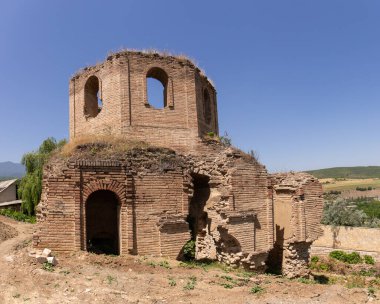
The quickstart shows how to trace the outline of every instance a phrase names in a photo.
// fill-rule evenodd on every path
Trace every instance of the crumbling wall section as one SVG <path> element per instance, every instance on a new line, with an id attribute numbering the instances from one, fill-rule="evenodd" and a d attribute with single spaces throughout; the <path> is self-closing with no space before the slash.
<path id="1" fill-rule="evenodd" d="M 285 275 L 289 277 L 306 276 L 309 274 L 307 267 L 312 242 L 317 239 L 321 232 L 320 223 L 323 207 L 323 201 L 322 197 L 323 193 L 321 185 L 315 177 L 305 173 L 296 173 L 292 172 L 283 174 L 272 174 L 269 188 L 272 194 L 274 213 L 274 233 L 275 241 L 274 248 L 270 254 L 270 260 L 267 262 L 274 268 L 281 271 Z"/>
<path id="2" fill-rule="evenodd" d="M 198 234 L 196 239 L 198 259 L 215 259 L 233 266 L 242 266 L 253 269 L 264 269 L 266 256 L 273 243 L 272 224 L 273 226 L 272 206 L 271 201 L 268 197 L 268 177 L 266 169 L 252 157 L 232 147 L 227 148 L 210 140 L 203 148 L 208 153 L 201 151 L 197 155 L 192 157 L 193 173 L 209 176 L 210 196 L 203 209 L 207 215 L 207 225 L 203 228 L 203 232 Z"/>

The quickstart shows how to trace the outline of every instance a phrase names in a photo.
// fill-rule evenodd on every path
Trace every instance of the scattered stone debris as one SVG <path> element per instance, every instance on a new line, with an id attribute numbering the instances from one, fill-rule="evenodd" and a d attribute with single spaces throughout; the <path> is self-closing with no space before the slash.
<path id="1" fill-rule="evenodd" d="M 52 255 L 52 251 L 50 249 L 46 248 L 42 250 L 36 250 L 34 249 L 29 251 L 29 256 L 35 259 L 38 263 L 42 264 L 47 263 L 51 264 L 52 266 L 56 266 L 58 263 L 56 258 Z"/>

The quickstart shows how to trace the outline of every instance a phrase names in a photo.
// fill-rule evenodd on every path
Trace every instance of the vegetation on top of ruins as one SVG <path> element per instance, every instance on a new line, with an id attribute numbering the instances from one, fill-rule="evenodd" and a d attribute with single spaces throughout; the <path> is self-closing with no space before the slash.
<path id="1" fill-rule="evenodd" d="M 121 55 L 130 53 L 141 54 L 149 56 L 156 56 L 165 57 L 169 58 L 174 59 L 184 64 L 186 64 L 196 69 L 202 76 L 206 78 L 213 87 L 215 87 L 214 82 L 210 78 L 206 76 L 204 69 L 200 68 L 198 62 L 193 58 L 185 54 L 181 53 L 182 54 L 177 54 L 171 51 L 167 50 L 159 50 L 151 48 L 147 49 L 122 48 L 118 50 L 108 52 L 106 60 L 112 60 L 113 57 L 116 57 Z M 73 76 L 74 77 L 80 74 L 84 71 L 91 69 L 98 65 L 98 64 L 91 66 L 87 66 L 77 71 Z"/>
<path id="2" fill-rule="evenodd" d="M 214 141 L 219 143 L 226 147 L 228 147 L 232 146 L 232 140 L 226 131 L 223 136 L 220 136 L 213 132 L 208 132 L 202 137 L 207 141 Z"/>
<path id="3" fill-rule="evenodd" d="M 247 152 L 245 152 L 232 145 L 232 140 L 230 136 L 229 136 L 227 132 L 225 132 L 223 136 L 220 136 L 213 132 L 209 132 L 203 135 L 203 139 L 207 142 L 216 142 L 220 144 L 226 148 L 231 147 L 239 151 L 245 160 L 250 160 L 254 162 L 255 163 L 259 164 L 259 155 L 257 151 L 253 150 L 252 149 Z"/>
<path id="4" fill-rule="evenodd" d="M 30 216 L 35 214 L 35 208 L 40 200 L 42 189 L 42 177 L 43 165 L 49 158 L 54 151 L 61 148 L 66 142 L 66 140 L 57 141 L 55 138 L 51 137 L 43 141 L 37 151 L 30 152 L 23 155 L 21 163 L 25 166 L 26 170 L 26 174 L 21 180 L 18 190 L 18 194 L 22 201 L 21 210 Z"/>
<path id="5" fill-rule="evenodd" d="M 152 149 L 171 154 L 175 152 L 169 148 L 159 147 L 153 146 L 143 141 L 130 140 L 125 137 L 121 136 L 107 135 L 95 135 L 93 136 L 87 135 L 74 138 L 64 145 L 60 151 L 59 151 L 58 155 L 64 157 L 69 157 L 75 154 L 80 154 L 88 156 L 105 156 L 116 153 L 123 153 L 131 151 L 135 149 Z"/>
<path id="6" fill-rule="evenodd" d="M 375 178 L 380 178 L 380 166 L 358 166 L 354 167 L 338 167 L 328 168 L 316 170 L 304 171 L 311 174 L 318 178 L 341 178 L 352 179 Z"/>

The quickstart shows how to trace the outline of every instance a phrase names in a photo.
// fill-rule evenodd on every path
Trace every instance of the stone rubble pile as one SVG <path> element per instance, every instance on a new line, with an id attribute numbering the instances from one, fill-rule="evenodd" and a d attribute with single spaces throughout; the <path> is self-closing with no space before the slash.
<path id="1" fill-rule="evenodd" d="M 29 252 L 29 256 L 35 259 L 38 263 L 42 264 L 47 263 L 51 264 L 53 266 L 57 265 L 58 263 L 57 259 L 52 255 L 52 251 L 50 249 L 46 248 L 42 250 L 33 250 Z"/>

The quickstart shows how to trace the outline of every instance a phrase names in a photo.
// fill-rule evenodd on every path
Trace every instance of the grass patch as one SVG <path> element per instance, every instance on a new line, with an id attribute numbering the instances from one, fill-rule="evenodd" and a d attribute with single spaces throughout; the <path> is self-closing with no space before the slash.
<path id="1" fill-rule="evenodd" d="M 364 288 L 366 285 L 365 278 L 361 276 L 353 275 L 355 276 L 351 276 L 347 277 L 347 285 L 346 283 L 347 288 Z"/>
<path id="2" fill-rule="evenodd" d="M 177 285 L 177 284 L 174 278 L 173 277 L 169 277 L 168 280 L 168 282 L 169 286 L 173 287 Z"/>
<path id="3" fill-rule="evenodd" d="M 13 219 L 18 221 L 32 223 L 36 223 L 36 217 L 27 215 L 21 212 L 10 209 L 0 209 L 0 215 L 2 215 Z"/>
<path id="4" fill-rule="evenodd" d="M 323 190 L 326 191 L 340 191 L 355 190 L 358 188 L 366 188 L 368 191 L 368 188 L 376 189 L 380 189 L 380 179 L 378 178 L 366 178 L 364 179 L 347 179 L 341 180 L 331 179 L 321 180 L 319 181 L 323 183 Z"/>
<path id="5" fill-rule="evenodd" d="M 316 284 L 315 280 L 311 279 L 304 278 L 300 278 L 296 280 L 299 282 L 305 284 Z"/>
<path id="6" fill-rule="evenodd" d="M 197 282 L 197 278 L 194 276 L 190 276 L 188 280 L 185 286 L 184 285 L 184 290 L 193 290 L 195 287 Z"/>
<path id="7" fill-rule="evenodd" d="M 47 262 L 44 262 L 42 265 L 42 269 L 49 272 L 53 272 L 55 270 L 53 265 Z"/>
<path id="8" fill-rule="evenodd" d="M 165 261 L 161 261 L 158 263 L 158 267 L 159 266 L 166 269 L 171 269 L 171 267 L 169 263 L 167 262 L 169 261 L 167 261 L 163 260 Z"/>
<path id="9" fill-rule="evenodd" d="M 358 264 L 362 262 L 362 259 L 359 253 L 356 252 L 346 253 L 343 251 L 337 250 L 333 250 L 335 251 L 330 252 L 329 257 L 341 261 L 345 263 L 352 264 Z"/>
<path id="10" fill-rule="evenodd" d="M 214 261 L 201 261 L 203 262 L 197 261 L 182 261 L 184 262 L 180 262 L 179 266 L 185 268 L 192 269 L 197 268 L 202 269 L 207 272 L 208 270 L 213 269 L 219 269 L 227 273 L 232 271 L 232 268 L 224 264 Z"/>
<path id="11" fill-rule="evenodd" d="M 108 284 L 110 285 L 117 280 L 116 279 L 116 278 L 110 275 L 108 275 L 106 279 L 107 279 Z"/>
<path id="12" fill-rule="evenodd" d="M 265 290 L 264 288 L 259 285 L 257 285 L 253 286 L 250 290 L 250 293 L 253 294 L 259 294 L 264 292 Z"/>

